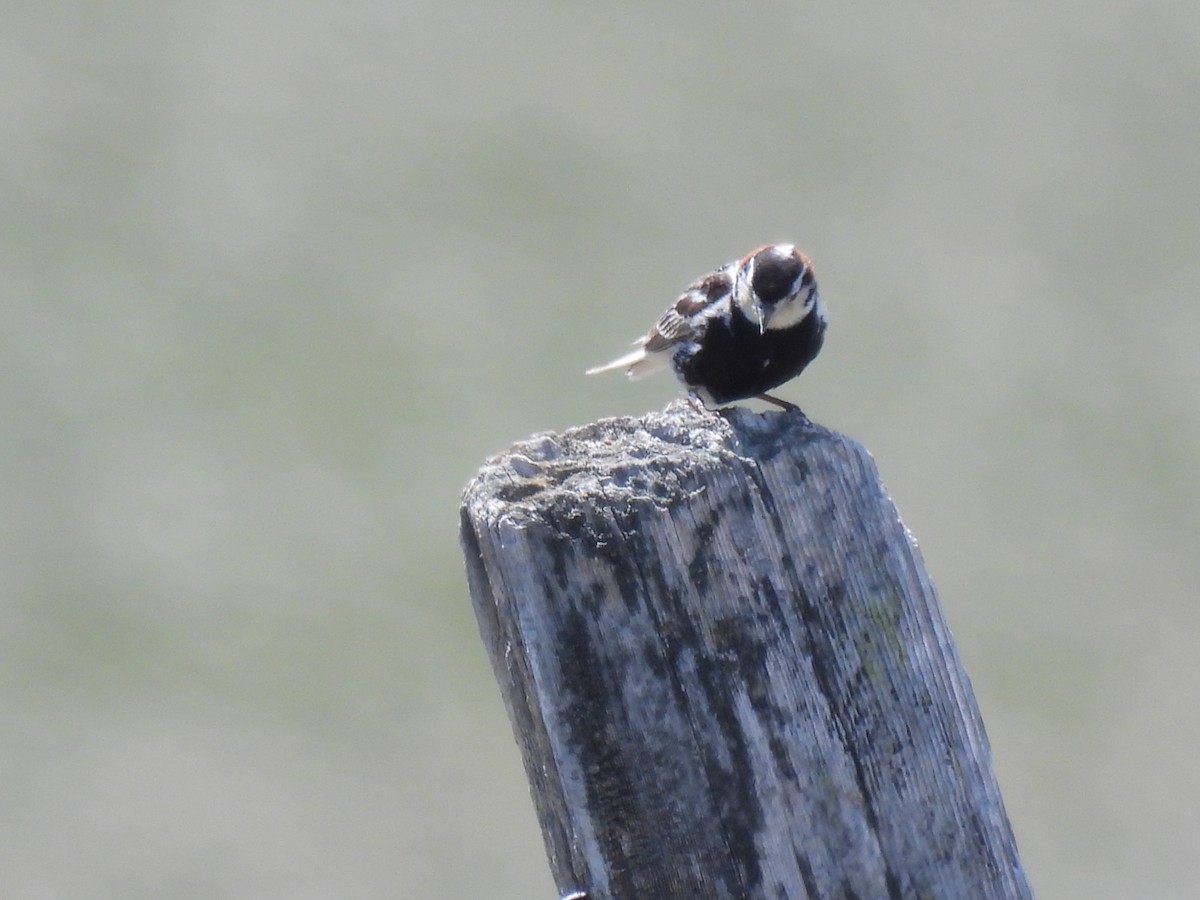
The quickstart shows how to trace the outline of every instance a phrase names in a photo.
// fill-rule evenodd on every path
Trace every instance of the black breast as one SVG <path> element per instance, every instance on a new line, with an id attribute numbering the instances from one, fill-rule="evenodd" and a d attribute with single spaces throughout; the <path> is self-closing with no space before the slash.
<path id="1" fill-rule="evenodd" d="M 707 328 L 699 339 L 680 348 L 674 356 L 675 365 L 688 387 L 706 389 L 716 403 L 722 404 L 764 393 L 797 376 L 817 355 L 823 341 L 824 323 L 812 313 L 790 328 L 760 332 L 758 326 L 735 309 L 731 317 L 709 319 Z"/>

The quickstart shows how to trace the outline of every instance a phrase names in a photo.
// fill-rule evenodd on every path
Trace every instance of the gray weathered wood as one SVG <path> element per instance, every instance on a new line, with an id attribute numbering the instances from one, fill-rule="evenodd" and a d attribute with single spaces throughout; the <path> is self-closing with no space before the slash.
<path id="1" fill-rule="evenodd" d="M 708 412 L 681 401 L 644 418 L 611 420 L 523 442 L 485 464 L 464 495 L 461 530 L 472 600 L 521 749 L 556 883 L 562 891 L 585 890 L 591 900 L 668 900 L 672 898 L 1006 898 L 1031 896 L 992 770 L 983 724 L 921 560 L 864 448 L 793 413 Z"/>

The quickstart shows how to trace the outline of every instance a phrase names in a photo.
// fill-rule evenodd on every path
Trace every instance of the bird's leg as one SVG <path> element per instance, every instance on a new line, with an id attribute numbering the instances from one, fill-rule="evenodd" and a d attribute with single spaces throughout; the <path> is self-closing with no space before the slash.
<path id="1" fill-rule="evenodd" d="M 778 398 L 766 393 L 755 395 L 757 399 L 763 400 L 779 407 L 786 411 L 793 411 L 803 413 L 798 406 L 785 400 Z"/>

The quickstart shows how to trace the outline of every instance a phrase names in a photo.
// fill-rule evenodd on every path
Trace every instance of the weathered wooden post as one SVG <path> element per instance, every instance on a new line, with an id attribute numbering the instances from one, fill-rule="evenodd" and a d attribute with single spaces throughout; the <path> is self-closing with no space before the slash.
<path id="1" fill-rule="evenodd" d="M 692 900 L 704 898 L 1015 898 L 1031 896 L 994 777 L 982 721 L 920 558 L 864 448 L 793 413 L 706 412 L 679 400 L 659 414 L 606 421 L 521 443 L 487 463 L 463 495 L 461 533 L 472 599 L 524 760 L 554 877 L 561 892 L 586 891 L 589 900 Z"/>

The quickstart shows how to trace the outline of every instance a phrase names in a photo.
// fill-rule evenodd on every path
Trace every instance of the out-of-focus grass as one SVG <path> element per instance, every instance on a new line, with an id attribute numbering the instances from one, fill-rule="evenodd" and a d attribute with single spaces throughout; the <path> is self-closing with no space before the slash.
<path id="1" fill-rule="evenodd" d="M 1195 700 L 1200 469 L 1200 260 L 1196 29 L 1200 15 L 1179 4 L 1011 7 L 955 19 L 947 9 L 695 4 L 574 8 L 551 4 L 308 4 L 12 9 L 0 45 L 5 130 L 0 139 L 0 413 L 0 677 L 1 867 L 11 896 L 552 897 L 517 754 L 470 615 L 455 537 L 458 491 L 484 456 L 532 432 L 664 405 L 671 383 L 583 379 L 582 369 L 619 351 L 692 277 L 765 240 L 794 239 L 813 255 L 833 321 L 823 358 L 784 394 L 871 448 L 930 565 L 982 703 L 1006 800 L 1034 887 L 1046 897 L 1188 896 L 1200 823 L 1191 758 L 1200 727 Z"/>

